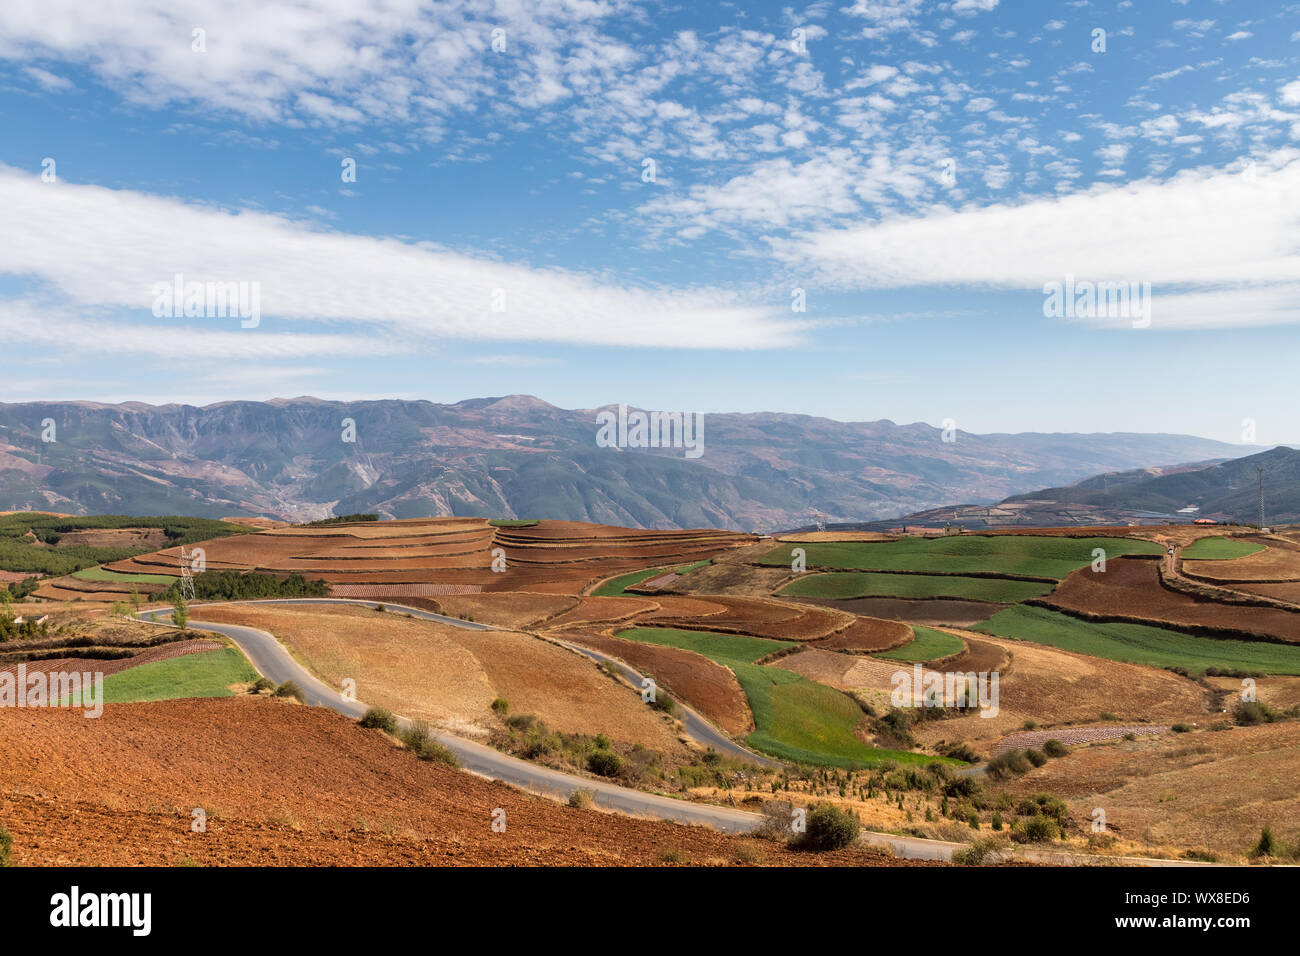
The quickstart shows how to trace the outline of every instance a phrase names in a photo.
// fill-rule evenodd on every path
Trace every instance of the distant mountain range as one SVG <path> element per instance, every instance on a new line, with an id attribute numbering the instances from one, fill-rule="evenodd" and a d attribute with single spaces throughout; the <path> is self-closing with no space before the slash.
<path id="1" fill-rule="evenodd" d="M 703 455 L 691 460 L 678 448 L 598 447 L 596 410 L 564 410 L 527 395 L 439 404 L 417 401 L 332 402 L 309 397 L 195 406 L 71 402 L 0 404 L 0 509 L 41 509 L 73 513 L 186 514 L 201 517 L 262 515 L 296 521 L 370 510 L 391 517 L 462 515 L 571 519 L 660 528 L 709 526 L 763 531 L 809 523 L 814 508 L 835 522 L 876 520 L 956 501 L 990 502 L 1046 486 L 1064 486 L 1100 472 L 1127 472 L 1155 464 L 1231 458 L 1241 447 L 1191 436 L 1160 434 L 950 434 L 923 423 L 851 422 L 777 413 L 704 415 Z"/>
<path id="2" fill-rule="evenodd" d="M 1258 469 L 1263 468 L 1262 484 L 1264 519 L 1269 524 L 1300 523 L 1300 451 L 1281 445 L 1262 453 L 1239 458 L 1099 474 L 1071 484 L 1011 496 L 994 504 L 952 504 L 916 512 L 891 521 L 850 524 L 857 530 L 885 530 L 895 527 L 935 527 L 954 525 L 970 530 L 1019 526 L 1120 525 L 1139 523 L 1191 522 L 1202 517 L 1225 523 L 1259 524 L 1261 519 L 1261 476 Z"/>

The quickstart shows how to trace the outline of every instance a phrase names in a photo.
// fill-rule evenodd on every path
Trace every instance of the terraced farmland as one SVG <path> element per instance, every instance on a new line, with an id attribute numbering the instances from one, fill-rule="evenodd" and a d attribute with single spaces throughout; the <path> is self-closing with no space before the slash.
<path id="1" fill-rule="evenodd" d="M 1052 590 L 1052 585 L 1033 581 L 940 575 L 863 572 L 831 572 L 800 577 L 786 585 L 780 594 L 838 600 L 874 597 L 920 599 L 946 598 L 984 601 L 992 603 L 1015 603 L 1044 595 Z"/>
<path id="2" fill-rule="evenodd" d="M 546 593 L 579 594 L 591 581 L 622 571 L 652 576 L 643 569 L 687 567 L 754 540 L 752 536 L 718 530 L 653 531 L 562 521 L 496 522 L 475 518 L 438 518 L 282 527 L 201 542 L 208 570 L 255 571 L 281 576 L 300 574 L 339 586 L 347 596 L 368 596 L 367 587 L 376 589 L 373 597 L 436 596 L 440 594 L 533 590 Z M 46 581 L 38 596 L 65 600 L 102 591 L 113 601 L 132 584 L 159 589 L 179 576 L 180 549 L 171 548 L 110 562 L 92 575 Z M 392 593 L 394 588 L 411 591 L 411 595 Z"/>
<path id="3" fill-rule="evenodd" d="M 1155 625 L 1217 632 L 1223 636 L 1255 637 L 1300 643 L 1300 613 L 1279 608 L 1230 604 L 1166 587 L 1160 579 L 1160 562 L 1140 559 L 1119 559 L 1109 563 L 1104 574 L 1085 568 L 1069 576 L 1043 603 L 1086 617 L 1090 615 L 1128 619 Z"/>
<path id="4" fill-rule="evenodd" d="M 868 766 L 889 759 L 902 763 L 926 763 L 938 759 L 920 754 L 886 750 L 865 745 L 854 733 L 863 718 L 862 710 L 841 692 L 779 667 L 758 665 L 753 662 L 777 650 L 794 646 L 793 642 L 662 628 L 636 628 L 619 632 L 620 639 L 663 645 L 691 651 L 732 669 L 748 699 L 757 729 L 744 739 L 751 747 L 784 759 L 833 766 Z"/>
<path id="5" fill-rule="evenodd" d="M 926 662 L 939 660 L 959 654 L 966 649 L 962 639 L 946 632 L 923 626 L 913 626 L 914 639 L 901 647 L 875 655 L 879 658 L 896 661 L 915 662 Z"/>
<path id="6" fill-rule="evenodd" d="M 850 570 L 915 572 L 964 575 L 1009 575 L 1050 582 L 1064 578 L 1071 572 L 1092 562 L 1094 549 L 1103 548 L 1108 559 L 1123 555 L 1163 553 L 1161 546 L 1149 541 L 1126 538 L 1100 537 L 1056 537 L 1029 535 L 956 535 L 937 538 L 908 537 L 888 542 L 828 542 L 798 545 L 806 549 L 807 567 Z M 782 545 L 763 557 L 759 563 L 769 566 L 791 565 L 793 545 Z"/>
<path id="7" fill-rule="evenodd" d="M 245 684 L 256 680 L 258 676 L 240 651 L 233 648 L 219 648 L 143 663 L 104 678 L 103 694 L 104 703 L 127 703 L 192 698 L 228 697 L 235 695 L 229 685 Z"/>
<path id="8" fill-rule="evenodd" d="M 1229 560 L 1248 556 L 1264 550 L 1264 545 L 1255 542 L 1221 536 L 1200 538 L 1181 551 L 1181 557 L 1186 560 Z"/>
<path id="9" fill-rule="evenodd" d="M 1181 666 L 1195 671 L 1210 667 L 1256 673 L 1283 675 L 1300 675 L 1300 647 L 1271 642 L 1199 637 L 1172 629 L 1137 624 L 1087 621 L 1041 607 L 1021 605 L 1003 610 L 973 629 L 987 634 L 1044 644 L 1097 657 L 1163 668 Z"/>

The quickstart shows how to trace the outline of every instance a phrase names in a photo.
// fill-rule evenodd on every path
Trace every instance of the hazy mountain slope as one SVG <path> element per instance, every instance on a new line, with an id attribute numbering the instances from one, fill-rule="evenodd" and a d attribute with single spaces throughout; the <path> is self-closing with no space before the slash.
<path id="1" fill-rule="evenodd" d="M 1262 453 L 1192 469 L 1180 469 L 1171 473 L 1110 476 L 1097 476 L 1069 487 L 1056 488 L 1010 497 L 1007 502 L 1048 500 L 1107 508 L 1173 512 L 1188 506 L 1196 506 L 1202 515 L 1222 513 L 1242 522 L 1259 522 L 1259 466 L 1264 467 L 1264 491 L 1266 520 L 1276 523 L 1300 521 L 1300 450 L 1282 446 Z"/>
<path id="2" fill-rule="evenodd" d="M 71 403 L 0 404 L 0 509 L 39 508 L 63 511 L 217 516 L 256 513 L 297 520 L 353 511 L 377 511 L 397 517 L 442 514 L 567 518 L 652 527 L 712 526 L 767 530 L 806 522 L 813 507 L 840 521 L 876 519 L 956 501 L 992 501 L 1030 489 L 1070 483 L 1097 472 L 1135 469 L 1159 462 L 1231 457 L 1236 447 L 1190 436 L 1119 434 L 1059 435 L 977 435 L 959 432 L 950 444 L 935 427 L 884 421 L 844 423 L 823 418 L 772 413 L 706 415 L 703 457 L 686 460 L 681 449 L 620 449 L 596 447 L 596 410 L 563 410 L 528 396 L 468 400 L 451 405 L 403 401 L 342 403 L 306 398 L 207 406 Z M 55 442 L 40 440 L 46 419 L 55 422 Z M 348 420 L 355 422 L 355 442 L 344 441 Z"/>

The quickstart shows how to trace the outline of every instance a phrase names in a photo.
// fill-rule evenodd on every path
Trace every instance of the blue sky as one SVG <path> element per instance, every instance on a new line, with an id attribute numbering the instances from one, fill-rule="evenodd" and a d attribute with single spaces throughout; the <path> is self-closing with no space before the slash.
<path id="1" fill-rule="evenodd" d="M 1179 431 L 1239 442 L 1247 418 L 1259 443 L 1297 440 L 1295 363 L 1300 296 L 1300 2 L 885 0 L 788 5 L 378 0 L 271 2 L 5 0 L 0 7 L 0 325 L 10 369 L 0 400 L 209 401 L 311 394 L 329 398 L 464 398 L 525 392 L 569 408 L 621 401 L 666 410 L 802 412 L 849 420 L 943 421 L 971 431 Z M 189 280 L 256 284 L 261 321 L 244 329 L 236 316 L 157 317 L 154 286 L 180 273 Z M 1150 325 L 1103 311 L 1070 319 L 1045 317 L 1043 285 L 1066 278 L 1151 286 Z"/>

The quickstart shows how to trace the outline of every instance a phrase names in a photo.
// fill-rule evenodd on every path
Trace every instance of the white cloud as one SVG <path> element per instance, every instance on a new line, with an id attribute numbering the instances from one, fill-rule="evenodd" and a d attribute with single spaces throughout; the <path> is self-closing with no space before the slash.
<path id="1" fill-rule="evenodd" d="M 1276 319 L 1280 310 L 1260 310 L 1257 298 L 1269 290 L 1300 281 L 1300 257 L 1293 238 L 1300 232 L 1300 152 L 1288 149 L 1246 171 L 1214 169 L 1187 170 L 1166 181 L 1143 180 L 1120 186 L 1103 186 L 1059 197 L 892 219 L 854 228 L 826 229 L 773 245 L 780 258 L 815 271 L 822 280 L 841 288 L 884 288 L 947 285 L 1031 289 L 1067 274 L 1097 280 L 1150 281 L 1160 292 L 1217 293 L 1219 327 Z M 1180 319 L 1165 308 L 1164 323 L 1176 325 Z M 1231 308 L 1235 289 L 1243 308 Z M 1207 321 L 1209 313 L 1199 312 L 1197 322 Z"/>
<path id="2" fill-rule="evenodd" d="M 190 101 L 267 122 L 340 124 L 368 119 L 401 122 L 489 106 L 503 89 L 507 102 L 527 110 L 554 102 L 624 61 L 627 50 L 593 27 L 614 10 L 614 4 L 596 0 L 536 4 L 494 0 L 462 5 L 424 0 L 304 0 L 291 4 L 246 0 L 122 0 L 112 3 L 85 3 L 78 0 L 7 0 L 0 4 L 0 57 L 19 61 L 52 57 L 83 65 L 130 100 L 152 106 Z M 494 52 L 491 31 L 504 30 L 505 52 Z M 194 51 L 193 30 L 203 29 L 204 52 Z"/>
<path id="3" fill-rule="evenodd" d="M 952 12 L 956 14 L 972 14 L 991 11 L 997 7 L 999 0 L 955 0 L 952 6 Z"/>
<path id="4" fill-rule="evenodd" d="M 230 332 L 242 344 L 303 322 L 356 323 L 377 327 L 377 334 L 402 334 L 417 343 L 446 339 L 545 341 L 608 345 L 696 348 L 758 348 L 787 346 L 798 338 L 798 324 L 788 321 L 788 303 L 759 307 L 721 290 L 638 289 L 600 281 L 581 274 L 480 259 L 426 244 L 321 230 L 279 216 L 249 211 L 234 212 L 136 192 L 65 183 L 43 184 L 38 177 L 0 165 L 0 271 L 38 278 L 72 304 L 125 309 L 152 320 L 153 286 L 180 274 L 190 281 L 259 282 L 262 327 Z M 504 311 L 492 311 L 496 289 L 504 291 Z M 309 340 L 293 331 L 285 341 Z"/>
<path id="5" fill-rule="evenodd" d="M 26 66 L 23 71 L 45 89 L 52 91 L 64 91 L 74 88 L 74 84 L 65 78 L 38 67 L 32 66 Z"/>

